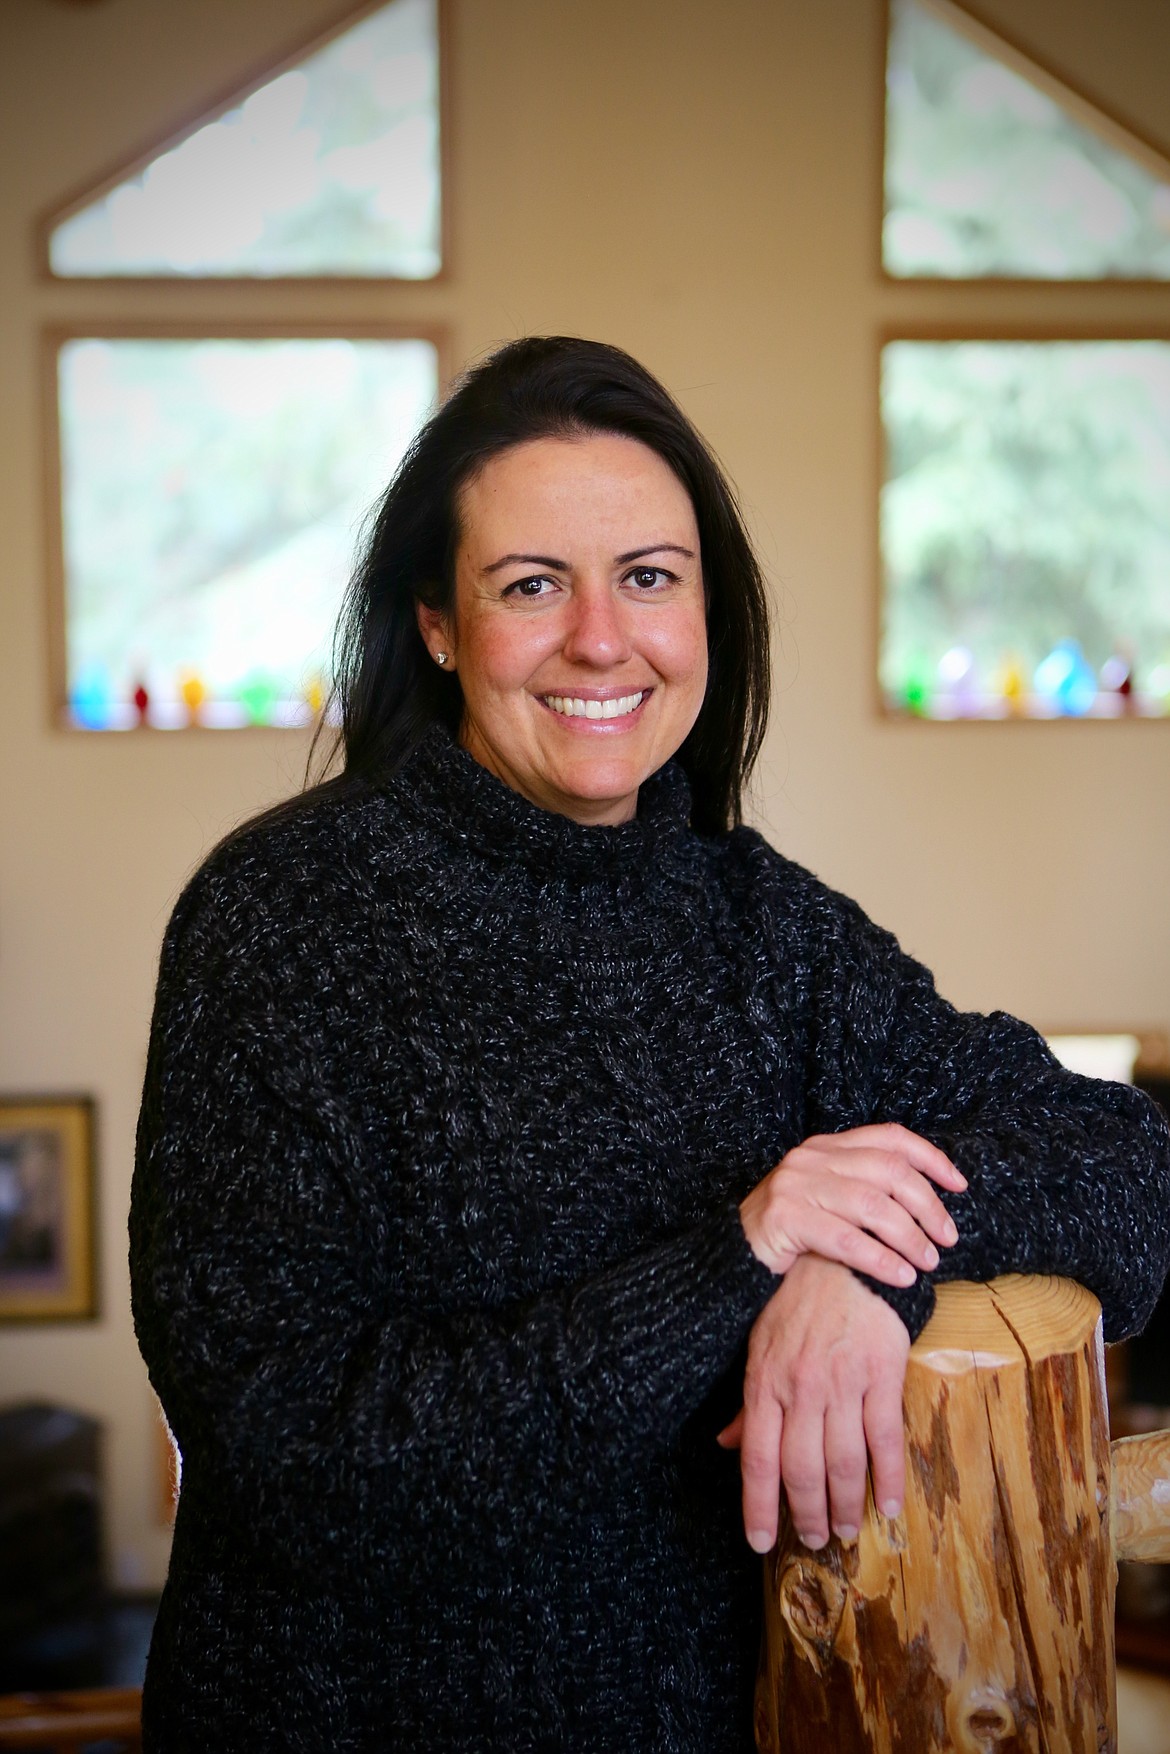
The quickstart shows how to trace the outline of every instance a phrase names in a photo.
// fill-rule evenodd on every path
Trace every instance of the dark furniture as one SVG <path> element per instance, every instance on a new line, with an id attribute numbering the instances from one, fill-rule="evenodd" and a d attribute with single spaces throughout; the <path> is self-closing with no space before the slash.
<path id="1" fill-rule="evenodd" d="M 30 1687 L 96 1685 L 102 1682 L 100 1620 L 105 1600 L 101 1497 L 100 1428 L 95 1419 L 58 1407 L 30 1402 L 0 1411 L 0 1694 Z"/>
<path id="2" fill-rule="evenodd" d="M 1144 1331 L 1112 1351 L 1110 1375 L 1111 1430 L 1115 1437 L 1170 1427 L 1170 1285 L 1169 1281 Z M 1170 1675 L 1170 1565 L 1122 1565 L 1119 1569 L 1116 1628 L 1118 1661 Z M 1136 1067 L 1133 1082 L 1155 1100 L 1170 1118 L 1170 1068 L 1164 1050 L 1155 1060 Z"/>

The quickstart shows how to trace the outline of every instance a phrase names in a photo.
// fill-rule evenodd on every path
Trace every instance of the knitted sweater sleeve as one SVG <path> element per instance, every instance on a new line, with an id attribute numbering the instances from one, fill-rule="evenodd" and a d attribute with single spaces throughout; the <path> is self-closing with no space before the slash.
<path id="1" fill-rule="evenodd" d="M 870 1122 L 898 1121 L 943 1148 L 969 1180 L 965 1194 L 943 1196 L 959 1230 L 959 1243 L 943 1253 L 933 1280 L 988 1279 L 1003 1272 L 1051 1272 L 1077 1279 L 1102 1301 L 1106 1339 L 1116 1340 L 1139 1329 L 1149 1317 L 1170 1265 L 1170 1132 L 1154 1103 L 1130 1086 L 1083 1077 L 1064 1070 L 1032 1027 L 1001 1012 L 985 1015 L 960 1012 L 938 995 L 932 975 L 849 901 L 817 886 L 813 902 L 818 947 L 813 972 L 809 1132 L 833 1131 Z M 900 1312 L 914 1336 L 934 1308 L 931 1277 L 923 1275 L 907 1293 L 868 1283 Z"/>
<path id="2" fill-rule="evenodd" d="M 448 1309 L 405 1304 L 379 1265 L 395 1214 L 383 1191 L 395 1165 L 376 1163 L 304 1041 L 255 1025 L 272 1011 L 262 959 L 242 957 L 225 924 L 228 909 L 207 904 L 199 879 L 177 910 L 164 943 L 139 1127 L 130 1221 L 133 1306 L 138 1340 L 184 1457 L 185 1491 L 214 1489 L 216 1513 L 247 1542 L 255 1530 L 293 1565 L 322 1569 L 379 1563 L 409 1535 L 414 1550 L 458 1556 L 459 1565 L 589 1507 L 627 1472 L 662 1456 L 734 1355 L 777 1282 L 749 1251 L 734 1202 L 724 1202 L 700 1221 L 572 1283 L 508 1307 Z"/>

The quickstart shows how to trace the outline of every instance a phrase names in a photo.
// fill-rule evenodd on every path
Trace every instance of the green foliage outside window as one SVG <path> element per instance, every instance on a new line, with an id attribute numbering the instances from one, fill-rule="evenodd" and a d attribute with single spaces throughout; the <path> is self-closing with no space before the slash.
<path id="1" fill-rule="evenodd" d="M 1170 171 L 1161 177 L 1064 111 L 1047 93 L 978 47 L 917 0 L 893 0 L 887 71 L 886 213 L 883 238 L 884 266 L 894 276 L 1082 278 L 1127 277 L 1170 279 Z"/>
<path id="2" fill-rule="evenodd" d="M 89 728 L 303 722 L 319 709 L 330 682 L 330 638 L 361 525 L 438 392 L 434 346 L 420 340 L 184 340 L 83 338 L 64 344 L 59 366 L 68 701 L 71 722 Z"/>
<path id="3" fill-rule="evenodd" d="M 883 596 L 880 671 L 885 700 L 892 708 L 942 716 L 1162 713 L 1170 709 L 1170 342 L 897 342 L 883 351 L 882 402 L 887 458 L 881 505 Z"/>
<path id="4" fill-rule="evenodd" d="M 394 0 L 157 157 L 141 171 L 58 225 L 50 238 L 50 262 L 58 275 L 387 276 L 413 278 L 433 276 L 439 268 L 438 48 L 435 0 Z"/>

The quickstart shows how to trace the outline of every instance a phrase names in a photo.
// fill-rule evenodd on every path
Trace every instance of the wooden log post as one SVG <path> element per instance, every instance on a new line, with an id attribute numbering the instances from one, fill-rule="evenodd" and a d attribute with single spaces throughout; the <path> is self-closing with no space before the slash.
<path id="1" fill-rule="evenodd" d="M 756 1697 L 756 1738 L 761 1754 L 1108 1754 L 1117 1749 L 1113 1622 L 1117 1559 L 1170 1560 L 1170 1432 L 1109 1443 L 1099 1305 L 1089 1293 L 1066 1279 L 1012 1276 L 984 1285 L 941 1286 L 935 1315 L 911 1350 L 905 1393 L 907 1488 L 903 1517 L 889 1522 L 869 1503 L 857 1543 L 808 1551 L 787 1523 L 765 1565 L 765 1640 Z"/>

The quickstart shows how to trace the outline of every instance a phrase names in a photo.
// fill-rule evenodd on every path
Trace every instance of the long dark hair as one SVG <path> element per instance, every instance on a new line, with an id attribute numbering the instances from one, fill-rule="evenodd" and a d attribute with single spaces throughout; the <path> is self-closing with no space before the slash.
<path id="1" fill-rule="evenodd" d="M 764 581 L 733 492 L 702 438 L 661 384 L 626 352 L 601 343 L 563 336 L 510 342 L 463 376 L 448 399 L 416 436 L 378 506 L 343 606 L 335 647 L 335 698 L 341 714 L 335 754 L 344 756 L 340 784 L 382 779 L 402 765 L 430 723 L 441 721 L 457 734 L 463 707 L 458 678 L 437 669 L 417 631 L 416 600 L 449 614 L 453 606 L 460 492 L 493 456 L 528 440 L 603 432 L 633 437 L 660 455 L 689 492 L 696 516 L 707 602 L 708 684 L 698 719 L 676 756 L 692 783 L 694 826 L 704 833 L 719 832 L 742 820 L 742 794 L 766 730 L 770 680 L 768 611 Z"/>

